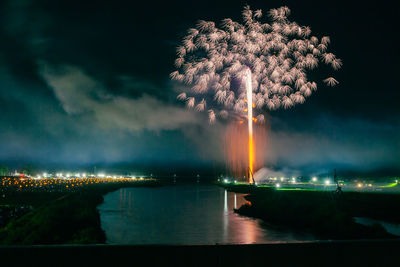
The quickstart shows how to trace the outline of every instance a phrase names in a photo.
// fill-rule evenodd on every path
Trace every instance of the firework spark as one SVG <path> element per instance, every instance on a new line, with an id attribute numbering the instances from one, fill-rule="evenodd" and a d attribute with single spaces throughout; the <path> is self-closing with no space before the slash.
<path id="1" fill-rule="evenodd" d="M 246 69 L 246 75 L 245 79 L 246 83 L 247 101 L 248 129 L 248 144 L 249 152 L 248 150 L 249 160 L 249 181 L 253 180 L 254 153 L 253 134 L 253 113 L 252 92 L 252 75 L 250 69 Z"/>

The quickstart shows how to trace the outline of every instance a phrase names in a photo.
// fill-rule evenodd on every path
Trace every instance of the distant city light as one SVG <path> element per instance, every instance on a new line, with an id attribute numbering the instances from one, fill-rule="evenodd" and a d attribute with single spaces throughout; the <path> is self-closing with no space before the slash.
<path id="1" fill-rule="evenodd" d="M 363 184 L 359 183 L 358 182 L 357 187 L 359 187 L 359 188 L 363 186 Z"/>
<path id="2" fill-rule="evenodd" d="M 228 179 L 224 179 L 224 183 L 228 183 Z"/>
<path id="3" fill-rule="evenodd" d="M 98 173 L 98 177 L 103 178 L 105 177 L 105 174 L 104 173 L 100 173 L 99 175 Z"/>
<path id="4" fill-rule="evenodd" d="M 318 181 L 317 180 L 317 177 L 313 177 L 312 180 L 314 182 Z"/>
<path id="5" fill-rule="evenodd" d="M 331 181 L 330 183 L 330 180 L 326 179 L 328 180 L 325 180 L 325 184 L 328 185 L 330 185 Z"/>
<path id="6" fill-rule="evenodd" d="M 280 186 L 279 182 L 278 184 L 277 182 L 276 187 L 279 188 Z"/>

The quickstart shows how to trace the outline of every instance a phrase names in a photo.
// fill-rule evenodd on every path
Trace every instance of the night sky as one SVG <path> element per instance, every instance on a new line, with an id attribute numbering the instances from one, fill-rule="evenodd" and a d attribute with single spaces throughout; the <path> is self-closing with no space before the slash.
<path id="1" fill-rule="evenodd" d="M 328 72 L 321 68 L 311 76 L 319 85 L 318 91 L 302 104 L 288 110 L 268 112 L 270 129 L 267 166 L 279 170 L 294 170 L 306 174 L 325 172 L 335 168 L 344 171 L 372 172 L 382 170 L 397 174 L 400 170 L 400 147 L 399 40 L 397 24 L 397 10 L 389 2 L 319 1 L 188 1 L 171 2 L 133 1 L 45 1 L 11 0 L 0 3 L 0 162 L 15 167 L 27 164 L 41 166 L 66 166 L 76 168 L 84 166 L 167 166 L 171 171 L 184 167 L 208 166 L 212 169 L 223 165 L 221 134 L 225 122 L 209 125 L 205 114 L 189 111 L 175 99 L 181 85 L 171 82 L 168 74 L 174 70 L 175 50 L 189 27 L 193 27 L 198 19 L 219 21 L 228 18 L 241 22 L 241 12 L 245 4 L 264 11 L 286 5 L 292 10 L 291 19 L 303 25 L 309 26 L 317 37 L 331 36 L 330 50 L 343 60 L 343 68 L 332 75 L 341 83 L 335 87 L 327 87 L 321 82 Z"/>

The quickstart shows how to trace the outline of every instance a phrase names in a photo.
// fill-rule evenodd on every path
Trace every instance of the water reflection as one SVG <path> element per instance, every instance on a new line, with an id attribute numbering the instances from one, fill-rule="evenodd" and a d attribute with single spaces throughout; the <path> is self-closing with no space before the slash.
<path id="1" fill-rule="evenodd" d="M 168 186 L 157 188 L 126 188 L 107 194 L 104 198 L 104 203 L 99 206 L 102 226 L 106 233 L 108 243 L 123 244 L 199 244 L 232 243 L 262 243 L 276 241 L 310 240 L 311 236 L 298 235 L 286 230 L 279 230 L 267 227 L 259 220 L 237 215 L 233 212 L 233 208 L 238 208 L 246 202 L 242 194 L 229 192 L 216 186 L 197 185 L 173 186 Z"/>
<path id="2" fill-rule="evenodd" d="M 372 226 L 376 224 L 378 224 L 382 226 L 388 233 L 398 236 L 400 236 L 400 224 L 382 221 L 383 220 L 376 220 L 371 218 L 359 217 L 354 217 L 356 223 L 357 223 L 368 226 Z"/>
<path id="3" fill-rule="evenodd" d="M 227 194 L 228 196 L 227 191 L 228 190 L 224 190 L 224 213 L 228 213 L 228 201 L 227 197 L 228 199 Z"/>
<path id="4" fill-rule="evenodd" d="M 227 190 L 224 190 L 224 208 L 222 217 L 223 219 L 223 240 L 226 240 L 228 235 L 228 194 Z"/>

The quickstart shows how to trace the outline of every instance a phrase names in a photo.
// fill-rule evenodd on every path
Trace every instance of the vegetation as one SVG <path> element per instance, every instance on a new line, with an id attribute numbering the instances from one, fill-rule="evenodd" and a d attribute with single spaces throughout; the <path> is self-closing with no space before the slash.
<path id="1" fill-rule="evenodd" d="M 25 165 L 27 166 L 22 167 L 21 172 L 22 174 L 27 175 L 33 176 L 37 174 L 37 172 L 34 167 L 30 165 Z"/>
<path id="2" fill-rule="evenodd" d="M 152 186 L 159 186 L 159 183 L 153 180 L 133 183 L 120 183 L 100 184 L 85 186 L 76 191 L 56 192 L 21 192 L 11 195 L 7 200 L 10 205 L 24 205 L 31 204 L 35 208 L 21 217 L 12 219 L 4 228 L 0 229 L 0 244 L 4 245 L 19 244 L 78 244 L 101 243 L 105 243 L 105 235 L 101 227 L 99 214 L 97 207 L 103 200 L 103 195 L 109 192 L 114 191 L 121 187 Z M 6 200 L 2 199 L 3 205 Z"/>
<path id="3" fill-rule="evenodd" d="M 4 176 L 9 174 L 9 168 L 5 165 L 0 165 L 0 176 Z"/>

